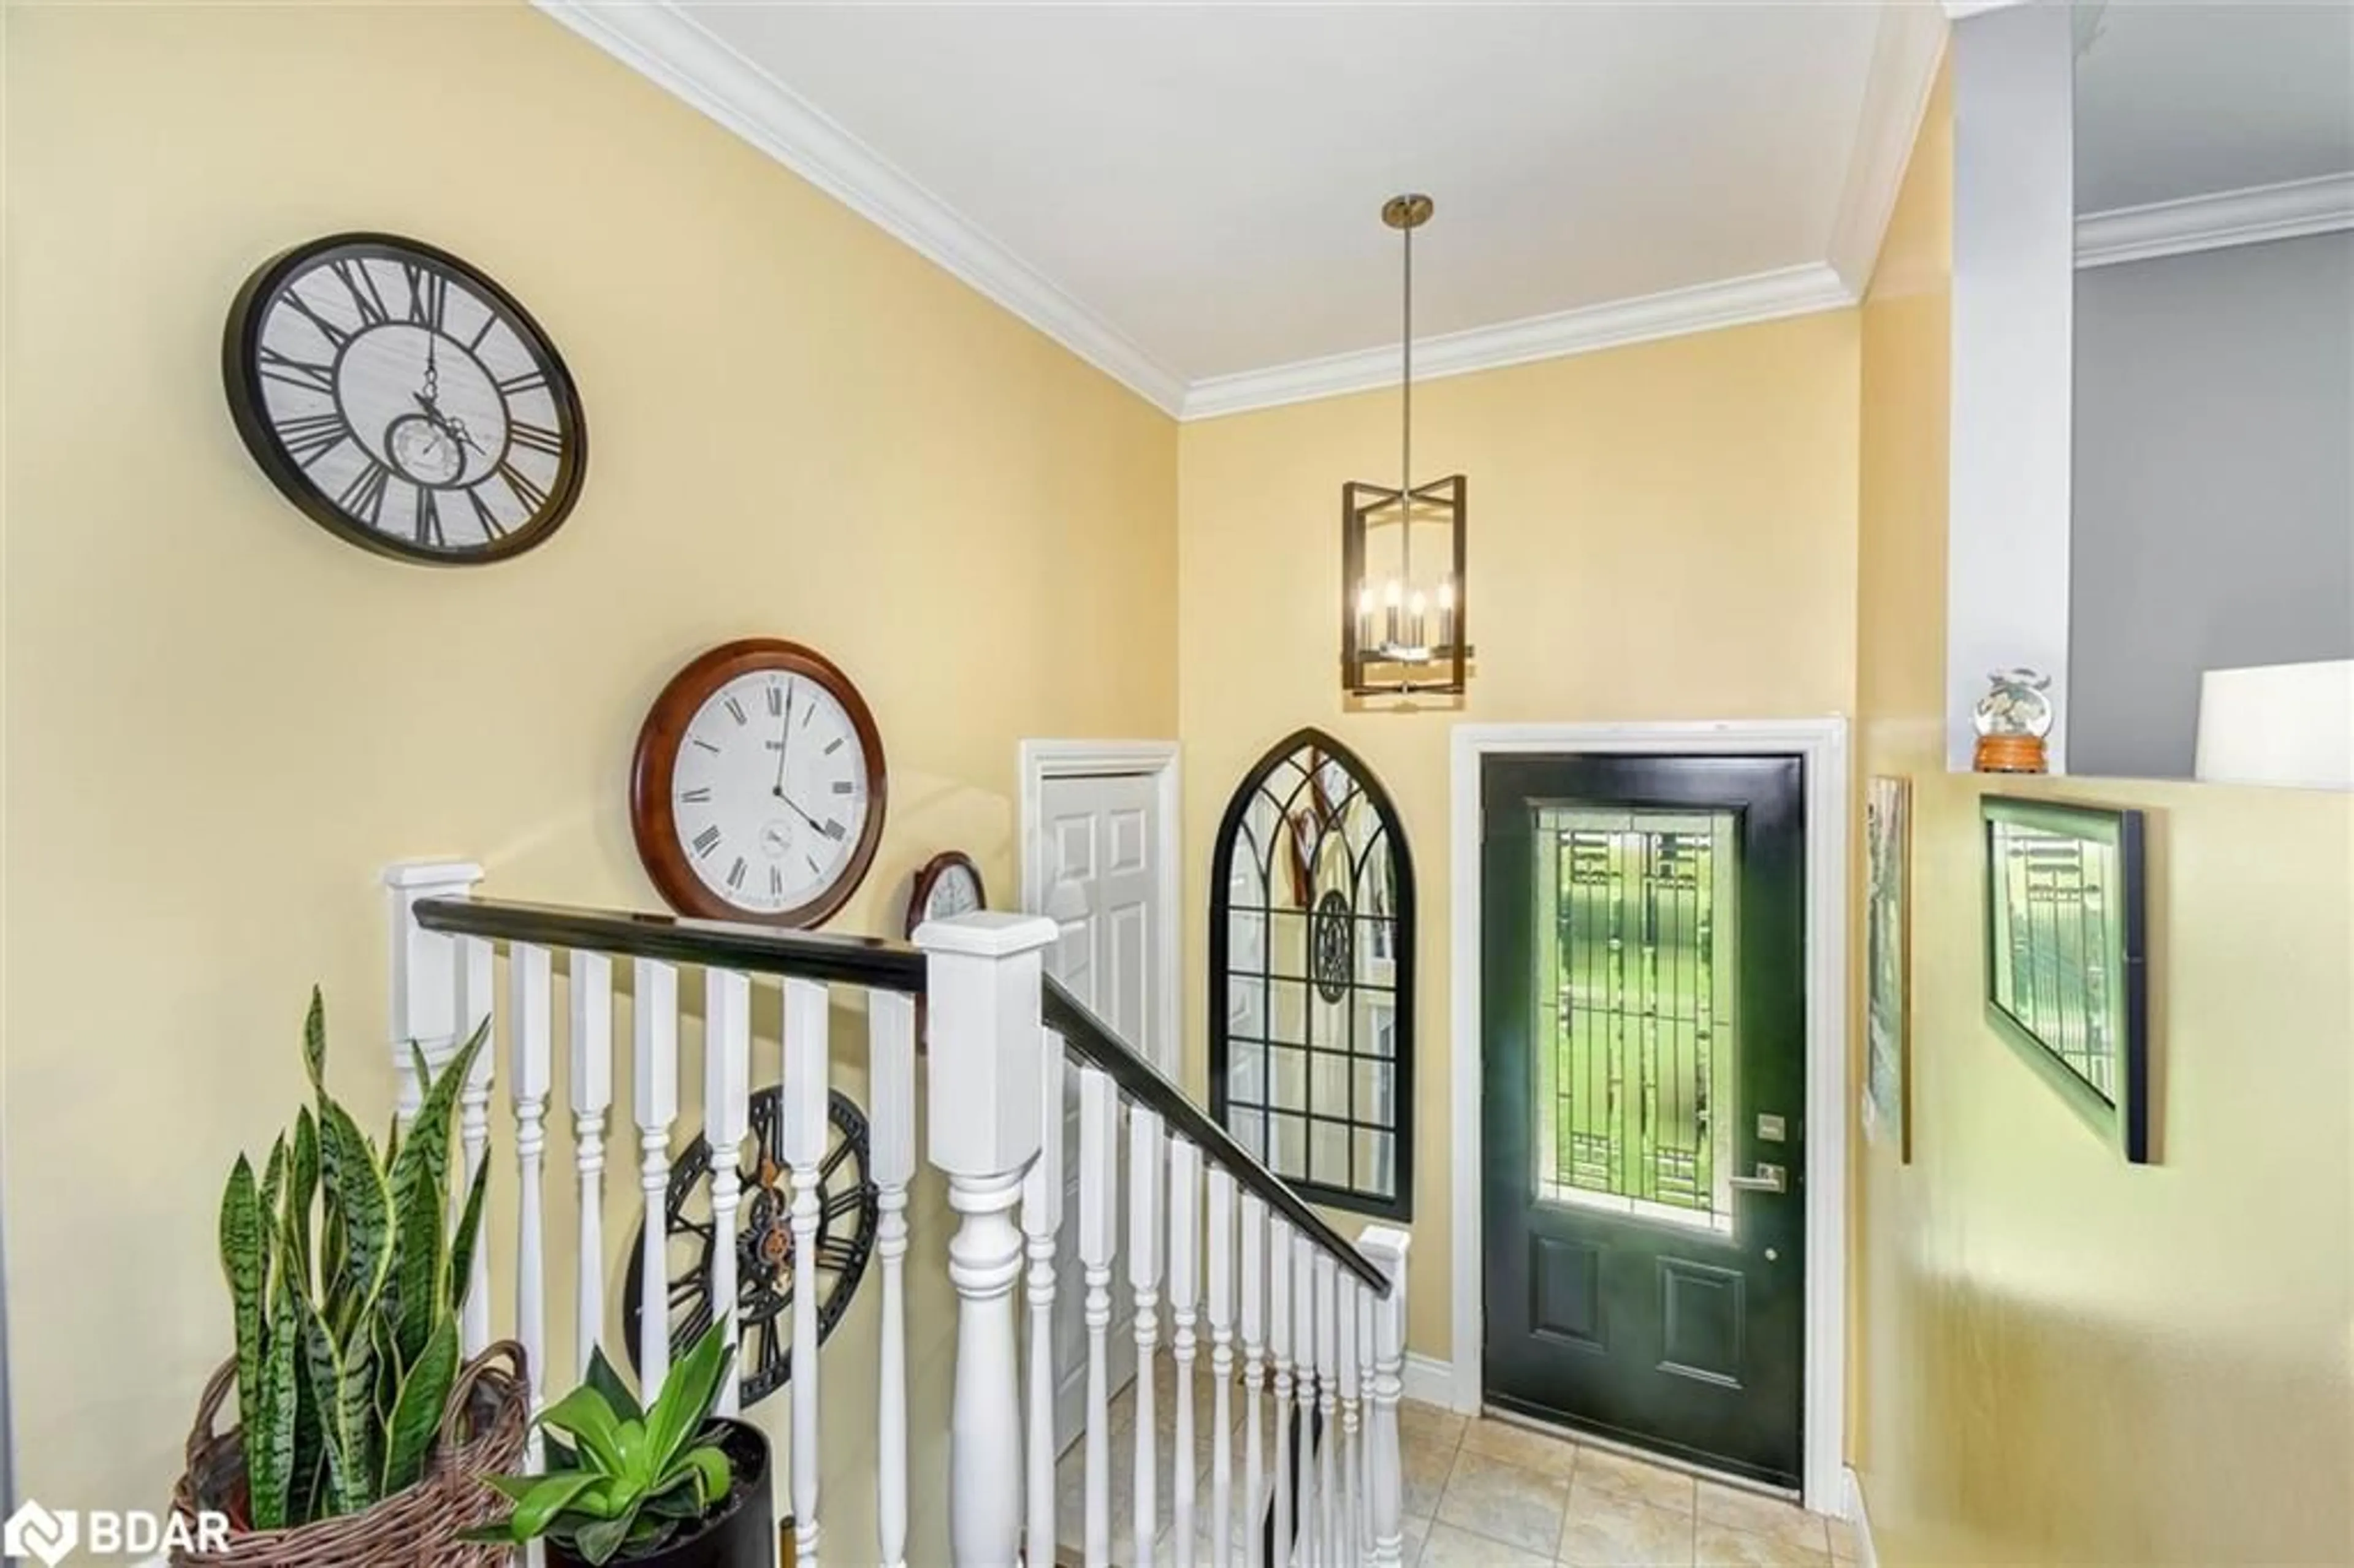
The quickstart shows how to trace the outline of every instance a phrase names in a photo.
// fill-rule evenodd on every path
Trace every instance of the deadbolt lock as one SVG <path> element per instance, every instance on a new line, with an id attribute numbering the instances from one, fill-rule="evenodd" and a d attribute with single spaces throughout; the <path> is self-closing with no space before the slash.
<path id="1" fill-rule="evenodd" d="M 1756 1136 L 1763 1141 L 1782 1142 L 1787 1140 L 1786 1119 L 1780 1115 L 1760 1113 L 1756 1118 Z"/>

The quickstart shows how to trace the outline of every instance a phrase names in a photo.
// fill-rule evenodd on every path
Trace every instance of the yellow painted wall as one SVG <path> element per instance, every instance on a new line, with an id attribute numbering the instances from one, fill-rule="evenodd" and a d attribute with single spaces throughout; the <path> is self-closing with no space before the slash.
<path id="1" fill-rule="evenodd" d="M 786 634 L 827 651 L 858 681 L 876 713 L 891 764 L 890 821 L 873 876 L 834 928 L 894 928 L 907 873 L 939 847 L 969 848 L 1001 894 L 1013 889 L 1016 738 L 1173 731 L 1175 427 L 1169 419 L 664 93 L 521 5 L 448 7 L 9 7 L 5 86 L 5 1197 L 20 1486 L 54 1505 L 151 1505 L 165 1495 L 199 1384 L 229 1343 L 212 1240 L 218 1182 L 238 1148 L 260 1148 L 296 1104 L 295 1031 L 306 987 L 327 986 L 342 1083 L 362 1107 L 388 1105 L 384 863 L 429 854 L 480 858 L 494 894 L 651 907 L 626 826 L 623 783 L 637 726 L 660 684 L 689 656 L 734 635 Z M 239 282 L 282 246 L 360 226 L 412 234 L 466 255 L 515 291 L 550 330 L 584 389 L 592 451 L 583 503 L 550 544 L 509 564 L 459 572 L 409 567 L 363 554 L 308 523 L 270 489 L 233 433 L 217 369 L 222 318 Z M 854 1559 L 864 1521 L 837 1516 L 838 1550 Z M 828 1411 L 871 1421 L 854 1383 Z M 568 1172 L 572 1142 L 558 1127 L 550 1168 Z"/>
<path id="2" fill-rule="evenodd" d="M 1410 1349 L 1448 1357 L 1448 732 L 1458 723 L 1819 715 L 1853 706 L 1858 326 L 1854 312 L 1840 312 L 1429 383 L 1415 396 L 1419 475 L 1470 474 L 1468 606 L 1479 660 L 1464 703 L 1345 707 L 1337 682 L 1337 497 L 1342 479 L 1388 477 L 1398 461 L 1395 394 L 1369 394 L 1184 425 L 1180 437 L 1180 733 L 1185 747 L 1186 886 L 1211 886 L 1207 855 L 1227 796 L 1263 750 L 1303 723 L 1327 728 L 1364 758 L 1394 796 L 1412 853 L 1419 895 L 1415 1247 L 1408 1304 Z M 1188 899 L 1186 1073 L 1198 1092 L 1205 1084 L 1206 898 Z M 1334 1215 L 1347 1235 L 1362 1222 Z"/>
<path id="3" fill-rule="evenodd" d="M 1851 1449 L 1883 1563 L 2341 1563 L 2354 1557 L 2354 800 L 2340 795 L 2102 780 L 2034 780 L 2010 792 L 2137 807 L 2150 813 L 2151 1006 L 2158 1082 L 2156 1166 L 2131 1169 L 2099 1141 L 1983 1022 L 1979 798 L 1999 784 L 1941 770 L 1950 109 L 1941 91 L 1925 126 L 1864 314 L 1859 701 L 1861 773 L 1910 773 L 1914 780 L 1912 1059 L 1914 1160 L 1905 1166 L 1888 1145 L 1859 1146 Z"/>

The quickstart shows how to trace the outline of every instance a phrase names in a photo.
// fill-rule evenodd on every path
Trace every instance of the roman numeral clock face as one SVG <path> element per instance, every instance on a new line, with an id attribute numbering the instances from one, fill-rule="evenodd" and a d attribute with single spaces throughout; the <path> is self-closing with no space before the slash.
<path id="1" fill-rule="evenodd" d="M 585 423 L 576 388 L 553 346 L 522 306 L 485 275 L 434 248 L 387 236 L 347 235 L 311 243 L 272 260 L 253 276 L 232 306 L 224 347 L 224 379 L 239 432 L 270 479 L 309 516 L 347 539 L 385 554 L 447 565 L 501 559 L 545 540 L 573 506 L 585 470 Z"/>
<path id="2" fill-rule="evenodd" d="M 632 783 L 632 817 L 642 857 L 663 896 L 685 914 L 800 927 L 817 925 L 846 901 L 870 864 L 883 820 L 885 779 L 879 738 L 864 700 L 836 666 L 804 647 L 771 640 L 751 640 L 718 648 L 690 664 L 666 686 L 642 730 Z"/>

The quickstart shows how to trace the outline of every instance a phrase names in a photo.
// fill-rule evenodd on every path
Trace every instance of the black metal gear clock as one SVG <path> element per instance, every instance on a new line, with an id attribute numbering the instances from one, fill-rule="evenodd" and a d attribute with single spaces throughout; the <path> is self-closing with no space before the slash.
<path id="1" fill-rule="evenodd" d="M 738 1284 L 737 1318 L 741 1403 L 748 1409 L 790 1381 L 795 1255 L 790 1213 L 790 1187 L 781 1157 L 781 1091 L 772 1086 L 757 1091 L 748 1101 L 749 1156 L 741 1167 L 742 1192 L 736 1246 Z M 869 1171 L 869 1131 L 863 1111 L 846 1096 L 836 1090 L 830 1095 L 828 1149 L 820 1167 L 816 1266 L 820 1342 L 832 1334 L 855 1293 L 871 1254 L 879 1216 L 878 1196 Z M 667 1293 L 670 1340 L 674 1359 L 714 1321 L 712 1260 L 718 1238 L 710 1202 L 711 1150 L 706 1137 L 699 1133 L 673 1166 L 664 1203 L 671 1272 Z M 642 1366 L 641 1316 L 643 1226 L 631 1245 L 624 1291 L 624 1340 L 633 1369 Z"/>
<path id="2" fill-rule="evenodd" d="M 239 433 L 267 477 L 304 514 L 344 539 L 381 554 L 433 564 L 463 565 L 504 559 L 545 541 L 572 510 L 586 473 L 586 424 L 579 394 L 553 343 L 520 302 L 478 269 L 430 245 L 387 234 L 342 233 L 297 246 L 262 265 L 239 291 L 228 314 L 221 353 L 225 389 Z"/>

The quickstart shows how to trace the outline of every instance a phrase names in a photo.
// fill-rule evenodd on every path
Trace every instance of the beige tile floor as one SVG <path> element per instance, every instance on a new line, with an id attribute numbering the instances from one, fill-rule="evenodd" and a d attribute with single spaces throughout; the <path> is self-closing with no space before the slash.
<path id="1" fill-rule="evenodd" d="M 1400 1407 L 1407 1564 L 1443 1568 L 1849 1568 L 1860 1552 L 1850 1529 L 1783 1502 L 1508 1423 L 1463 1417 L 1410 1401 Z M 1115 1564 L 1133 1563 L 1133 1407 L 1125 1393 L 1113 1407 L 1111 1514 Z M 1076 1562 L 1082 1524 L 1084 1446 L 1075 1447 L 1061 1466 L 1061 1534 L 1066 1557 Z M 1164 1396 L 1154 1414 L 1161 1431 L 1158 1512 L 1166 1518 L 1174 1475 L 1170 1404 Z M 1207 1516 L 1210 1446 L 1204 1431 L 1193 1457 L 1201 1515 Z M 1155 1545 L 1155 1562 L 1172 1562 L 1167 1530 Z M 1202 1524 L 1196 1563 L 1210 1563 L 1207 1525 Z M 1239 1491 L 1242 1438 L 1237 1432 L 1234 1462 Z M 1207 1386 L 1203 1380 L 1199 1408 L 1207 1425 Z"/>

